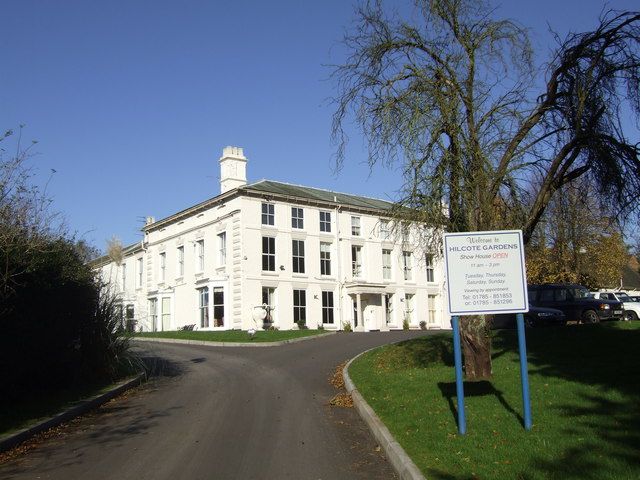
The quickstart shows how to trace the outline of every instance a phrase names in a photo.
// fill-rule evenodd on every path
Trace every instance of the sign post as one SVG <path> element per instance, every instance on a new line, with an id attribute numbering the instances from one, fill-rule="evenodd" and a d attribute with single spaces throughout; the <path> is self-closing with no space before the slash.
<path id="1" fill-rule="evenodd" d="M 495 231 L 452 233 L 444 235 L 444 253 L 447 278 L 448 310 L 452 318 L 458 411 L 458 429 L 460 434 L 466 434 L 466 424 L 464 406 L 464 392 L 462 380 L 462 362 L 460 352 L 459 315 L 480 315 L 502 313 L 517 313 L 517 318 L 525 428 L 529 430 L 532 426 L 530 407 L 523 313 L 528 311 L 528 304 L 522 233 L 519 229 L 513 231 Z"/>
<path id="2" fill-rule="evenodd" d="M 454 349 L 454 355 L 456 379 L 457 412 L 458 420 L 458 430 L 461 435 L 466 434 L 466 419 L 464 405 L 464 394 L 461 349 L 459 327 L 459 317 L 453 315 L 451 322 L 452 322 Z"/>
<path id="3" fill-rule="evenodd" d="M 516 318 L 517 324 L 519 349 L 521 380 L 523 404 L 523 413 L 524 425 L 526 430 L 531 430 L 532 426 L 532 421 L 530 403 L 530 398 L 527 367 L 526 352 L 526 346 L 524 322 L 523 313 L 518 313 Z"/>

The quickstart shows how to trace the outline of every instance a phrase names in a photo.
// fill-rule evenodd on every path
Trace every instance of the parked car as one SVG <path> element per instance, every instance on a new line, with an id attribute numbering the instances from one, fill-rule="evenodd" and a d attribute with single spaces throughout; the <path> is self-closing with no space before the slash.
<path id="1" fill-rule="evenodd" d="M 523 314 L 525 325 L 529 327 L 552 326 L 565 326 L 567 321 L 565 314 L 560 310 L 548 308 L 537 307 L 529 304 L 529 311 Z M 492 328 L 515 328 L 516 324 L 516 314 L 511 313 L 509 314 L 497 314 L 493 316 Z"/>
<path id="2" fill-rule="evenodd" d="M 600 291 L 596 292 L 591 292 L 595 299 L 622 301 L 623 307 L 623 316 L 625 320 L 638 320 L 640 317 L 640 302 L 633 300 L 626 292 L 618 291 Z"/>
<path id="3" fill-rule="evenodd" d="M 631 300 L 635 302 L 640 302 L 640 296 L 630 296 Z"/>
<path id="4" fill-rule="evenodd" d="M 596 299 L 592 297 L 588 289 L 582 285 L 572 284 L 541 284 L 541 285 L 528 285 L 528 296 L 530 304 L 538 307 L 553 308 L 563 311 L 567 320 L 574 320 L 583 323 L 594 323 L 606 320 L 619 320 L 623 318 L 623 308 L 621 302 L 610 300 Z"/>

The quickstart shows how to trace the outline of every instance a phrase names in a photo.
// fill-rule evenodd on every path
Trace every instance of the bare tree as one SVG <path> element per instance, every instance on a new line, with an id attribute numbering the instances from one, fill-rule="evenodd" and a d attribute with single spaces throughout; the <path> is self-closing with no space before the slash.
<path id="1" fill-rule="evenodd" d="M 620 217 L 638 212 L 640 189 L 640 149 L 626 139 L 619 119 L 623 103 L 640 115 L 640 13 L 607 11 L 594 31 L 566 37 L 546 67 L 546 84 L 537 93 L 530 44 L 525 29 L 511 20 L 495 20 L 490 6 L 485 1 L 457 0 L 413 0 L 411 18 L 405 19 L 398 13 L 386 11 L 381 0 L 364 2 L 357 10 L 357 22 L 353 31 L 343 38 L 350 55 L 344 64 L 336 66 L 333 73 L 338 88 L 332 133 L 337 145 L 338 165 L 343 161 L 347 137 L 343 126 L 354 116 L 369 144 L 369 163 L 401 161 L 405 172 L 404 194 L 398 202 L 398 211 L 431 228 L 452 231 L 472 231 L 522 227 L 527 243 L 555 193 L 580 177 L 588 177 L 596 188 L 602 208 Z M 467 377 L 480 378 L 491 376 L 490 347 L 486 323 L 482 317 L 463 317 L 461 324 Z"/>

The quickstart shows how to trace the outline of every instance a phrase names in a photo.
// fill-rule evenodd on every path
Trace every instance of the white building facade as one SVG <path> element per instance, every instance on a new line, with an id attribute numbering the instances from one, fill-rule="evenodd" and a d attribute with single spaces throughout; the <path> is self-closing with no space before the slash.
<path id="1" fill-rule="evenodd" d="M 121 302 L 125 318 L 140 331 L 176 330 L 192 324 L 196 330 L 218 330 L 263 328 L 265 315 L 269 325 L 282 330 L 296 328 L 303 324 L 308 327 L 341 330 L 349 327 L 356 331 L 402 329 L 407 322 L 410 328 L 449 328 L 449 318 L 446 314 L 443 265 L 437 257 L 423 252 L 410 228 L 398 235 L 390 217 L 391 202 L 266 180 L 246 184 L 246 160 L 240 147 L 226 147 L 220 160 L 222 194 L 161 220 L 147 219 L 142 242 L 125 248 L 118 263 L 105 256 L 95 263 L 103 279 L 109 282 Z"/>

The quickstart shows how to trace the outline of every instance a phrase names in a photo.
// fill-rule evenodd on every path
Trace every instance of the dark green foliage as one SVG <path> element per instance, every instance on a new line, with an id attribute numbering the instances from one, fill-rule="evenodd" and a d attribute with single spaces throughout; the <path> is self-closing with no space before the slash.
<path id="1" fill-rule="evenodd" d="M 0 381 L 5 388 L 0 403 L 10 402 L 48 391 L 85 383 L 93 383 L 112 380 L 117 377 L 121 368 L 132 363 L 128 358 L 126 339 L 120 336 L 120 320 L 115 308 L 114 300 L 107 295 L 106 289 L 97 282 L 91 269 L 84 263 L 73 242 L 65 239 L 40 239 L 11 236 L 11 242 L 6 242 L 6 235 L 0 243 L 0 254 L 13 274 L 11 288 L 0 291 L 0 301 L 3 307 L 0 316 Z"/>

